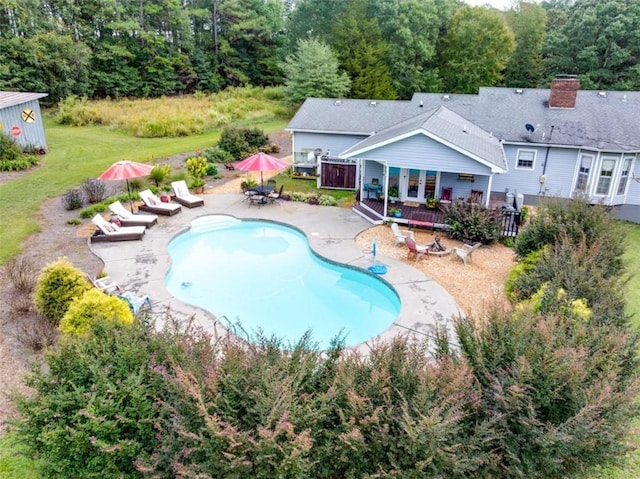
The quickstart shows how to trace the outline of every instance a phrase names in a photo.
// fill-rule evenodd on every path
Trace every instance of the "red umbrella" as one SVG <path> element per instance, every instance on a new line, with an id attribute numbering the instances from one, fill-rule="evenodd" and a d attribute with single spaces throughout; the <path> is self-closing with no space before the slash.
<path id="1" fill-rule="evenodd" d="M 263 185 L 263 171 L 279 170 L 288 167 L 289 164 L 280 159 L 269 155 L 263 152 L 259 152 L 235 164 L 233 166 L 241 171 L 249 172 L 247 171 L 260 171 L 261 175 L 261 185 Z"/>
<path id="2" fill-rule="evenodd" d="M 103 173 L 97 179 L 108 180 L 125 180 L 127 185 L 127 190 L 129 195 L 131 212 L 133 212 L 133 203 L 128 179 L 133 178 L 141 177 L 149 175 L 154 166 L 152 165 L 134 162 L 127 160 L 122 160 L 113 164 Z"/>

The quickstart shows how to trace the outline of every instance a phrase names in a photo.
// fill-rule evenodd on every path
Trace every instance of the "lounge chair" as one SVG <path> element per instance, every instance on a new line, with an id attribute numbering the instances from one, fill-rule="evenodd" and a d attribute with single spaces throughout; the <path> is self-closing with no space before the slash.
<path id="1" fill-rule="evenodd" d="M 204 199 L 198 196 L 191 194 L 188 189 L 186 182 L 183 180 L 170 183 L 175 194 L 175 201 L 180 204 L 189 208 L 204 206 Z"/>
<path id="2" fill-rule="evenodd" d="M 118 226 L 117 224 L 108 222 L 102 215 L 98 213 L 91 220 L 98 228 L 95 234 L 91 236 L 91 242 L 110 242 L 117 241 L 138 240 L 142 239 L 146 229 L 146 226 Z"/>
<path id="3" fill-rule="evenodd" d="M 149 312 L 152 308 L 150 297 L 147 295 L 140 296 L 129 291 L 125 291 L 117 295 L 117 297 L 126 301 L 131 311 L 136 315 L 140 313 L 144 308 L 148 308 Z"/>
<path id="4" fill-rule="evenodd" d="M 391 223 L 391 228 L 396 240 L 396 246 L 400 244 L 405 244 L 405 239 L 408 238 L 414 239 L 414 232 L 410 230 L 404 229 L 400 229 L 396 222 Z"/>
<path id="5" fill-rule="evenodd" d="M 421 256 L 428 253 L 429 245 L 417 245 L 414 239 L 407 237 L 405 239 L 405 243 L 409 251 L 407 257 L 409 258 L 412 254 L 416 256 L 415 257 L 416 263 L 420 258 Z"/>
<path id="6" fill-rule="evenodd" d="M 139 210 L 162 215 L 170 216 L 181 212 L 181 205 L 173 203 L 164 203 L 148 189 L 138 193 L 144 204 L 139 206 Z"/>
<path id="7" fill-rule="evenodd" d="M 467 264 L 467 259 L 472 262 L 472 256 L 473 252 L 479 248 L 482 244 L 480 241 L 472 245 L 465 244 L 459 248 L 453 248 L 456 255 L 462 259 L 465 265 Z"/>
<path id="8" fill-rule="evenodd" d="M 109 210 L 117 216 L 122 226 L 144 226 L 148 228 L 156 224 L 159 216 L 152 214 L 133 214 L 128 210 L 118 201 L 117 201 L 109 205 Z"/>
<path id="9" fill-rule="evenodd" d="M 147 294 L 141 296 L 129 291 L 124 290 L 122 287 L 108 276 L 105 276 L 91 281 L 96 288 L 99 289 L 107 294 L 113 295 L 127 302 L 130 309 L 134 314 L 138 314 L 145 307 L 151 310 L 152 306 L 150 298 Z"/>

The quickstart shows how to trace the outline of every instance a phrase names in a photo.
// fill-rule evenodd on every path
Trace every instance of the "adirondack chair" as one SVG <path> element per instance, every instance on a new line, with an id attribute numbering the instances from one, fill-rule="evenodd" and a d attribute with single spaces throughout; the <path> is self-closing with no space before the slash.
<path id="1" fill-rule="evenodd" d="M 467 260 L 472 261 L 472 256 L 473 252 L 479 248 L 483 244 L 480 242 L 470 245 L 466 244 L 459 248 L 454 248 L 454 251 L 458 257 L 462 259 L 465 265 L 467 264 Z"/>
<path id="2" fill-rule="evenodd" d="M 395 223 L 391 223 L 391 228 L 395 238 L 396 242 L 396 246 L 401 244 L 405 244 L 405 239 L 408 238 L 414 239 L 414 232 L 410 230 L 404 229 L 400 229 L 397 223 L 393 222 Z"/>
<path id="3" fill-rule="evenodd" d="M 408 253 L 407 257 L 410 258 L 412 254 L 415 255 L 415 261 L 417 262 L 421 256 L 428 253 L 429 245 L 417 245 L 413 238 L 407 237 L 404 241 L 408 249 Z"/>

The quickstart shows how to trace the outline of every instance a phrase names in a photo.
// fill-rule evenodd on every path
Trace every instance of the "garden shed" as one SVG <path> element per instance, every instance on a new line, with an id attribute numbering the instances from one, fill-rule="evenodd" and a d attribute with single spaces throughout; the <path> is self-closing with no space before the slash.
<path id="1" fill-rule="evenodd" d="M 6 91 L 0 91 L 0 131 L 12 139 L 25 150 L 44 154 L 48 150 L 40 108 L 39 99 L 47 96 L 47 93 L 14 92 Z"/>

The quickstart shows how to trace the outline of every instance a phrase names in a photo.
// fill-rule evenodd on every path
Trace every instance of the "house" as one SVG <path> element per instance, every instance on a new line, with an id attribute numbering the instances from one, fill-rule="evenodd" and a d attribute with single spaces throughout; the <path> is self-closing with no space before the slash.
<path id="1" fill-rule="evenodd" d="M 487 206 L 515 199 L 534 205 L 544 196 L 567 198 L 582 194 L 592 202 L 614 206 L 617 217 L 640 223 L 640 92 L 613 92 L 580 90 L 579 79 L 570 75 L 554 79 L 550 89 L 480 88 L 479 94 L 438 94 L 416 93 L 410 101 L 353 100 L 308 98 L 286 127 L 292 134 L 294 162 L 311 166 L 320 187 L 347 187 L 359 190 L 359 210 L 375 221 L 389 218 L 390 195 L 380 193 L 397 188 L 398 202 L 423 205 L 427 202 L 473 201 Z"/>
<path id="2" fill-rule="evenodd" d="M 25 150 L 38 153 L 43 154 L 48 150 L 40 108 L 39 99 L 47 96 L 46 93 L 12 92 L 5 91 L 0 91 L 0 132 L 11 138 Z"/>

